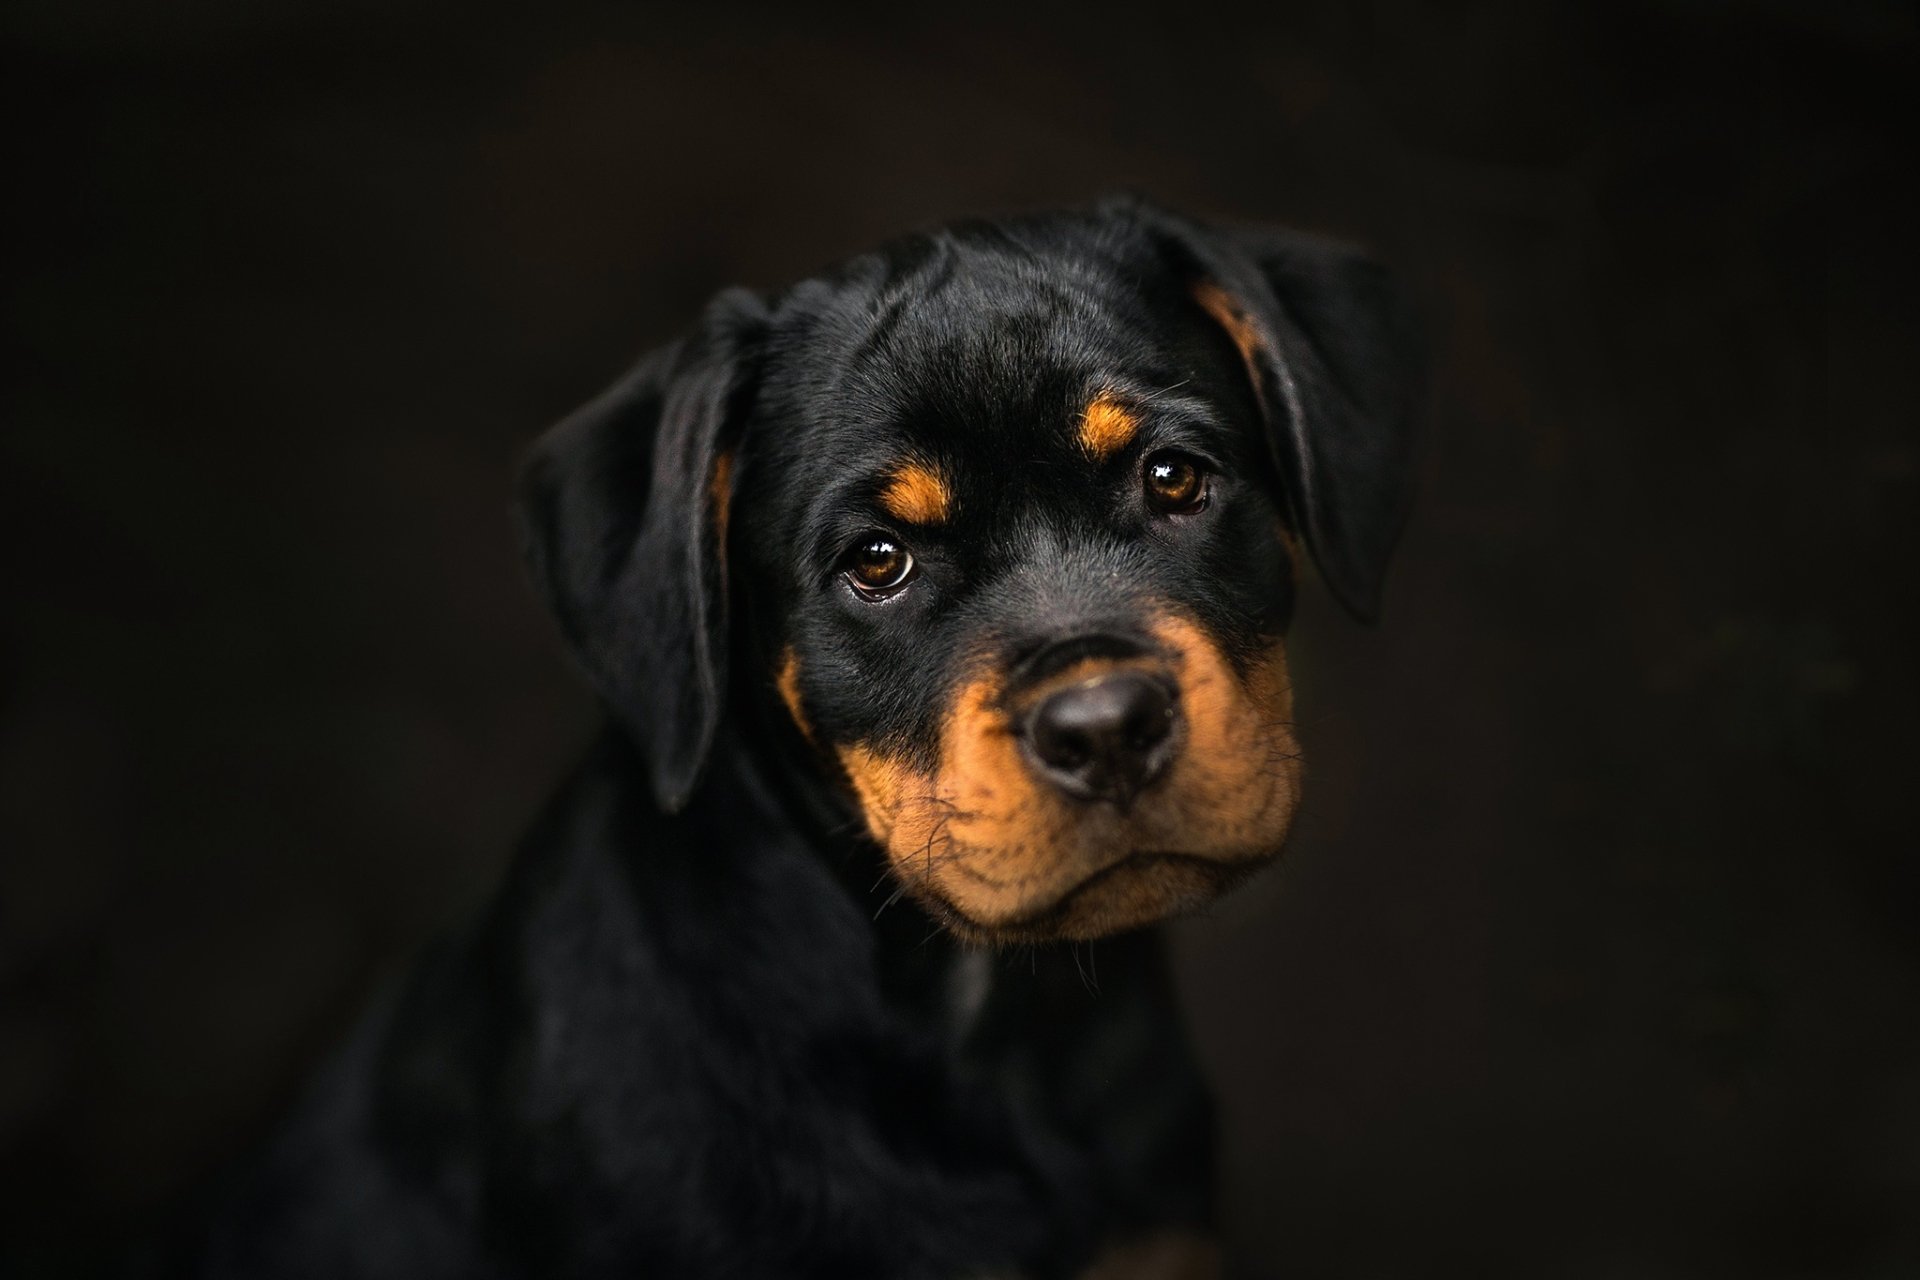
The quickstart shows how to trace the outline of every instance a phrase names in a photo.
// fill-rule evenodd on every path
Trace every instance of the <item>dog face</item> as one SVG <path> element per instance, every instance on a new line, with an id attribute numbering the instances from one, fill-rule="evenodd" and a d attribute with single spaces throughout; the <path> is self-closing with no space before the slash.
<path id="1" fill-rule="evenodd" d="M 956 227 L 863 258 L 772 301 L 723 294 L 690 340 L 652 357 L 612 393 L 556 429 L 528 472 L 533 559 L 578 650 L 648 749 L 664 804 L 684 802 L 727 699 L 729 665 L 742 698 L 773 704 L 890 863 L 899 885 L 960 934 L 989 941 L 1097 937 L 1203 902 L 1279 851 L 1298 801 L 1300 768 L 1283 642 L 1303 540 L 1338 594 L 1360 613 L 1370 612 L 1404 499 L 1407 327 L 1375 271 L 1353 255 L 1295 238 L 1211 233 L 1134 204 L 1078 215 Z"/>

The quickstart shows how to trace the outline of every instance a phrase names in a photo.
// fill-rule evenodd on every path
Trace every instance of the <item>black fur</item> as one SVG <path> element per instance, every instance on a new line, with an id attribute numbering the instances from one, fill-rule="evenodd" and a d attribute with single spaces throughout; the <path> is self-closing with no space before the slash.
<path id="1" fill-rule="evenodd" d="M 1340 599 L 1371 611 L 1406 493 L 1406 324 L 1375 269 L 1345 251 L 1301 239 L 1208 231 L 1129 202 L 1086 213 L 959 226 L 906 241 L 765 301 L 736 290 L 717 298 L 691 337 L 656 353 L 540 443 L 527 470 L 523 504 L 533 572 L 615 723 L 535 829 L 485 917 L 435 950 L 372 1014 L 182 1260 L 191 1271 L 218 1276 L 1067 1276 L 1115 1242 L 1169 1228 L 1205 1229 L 1210 1201 L 1209 1103 L 1178 1022 L 1158 937 L 1139 931 L 1075 950 L 970 951 L 892 886 L 833 766 L 830 742 L 883 742 L 911 759 L 928 760 L 957 671 L 982 655 L 1022 672 L 1065 644 L 1133 644 L 1143 601 L 1177 601 L 1237 660 L 1285 629 L 1295 588 L 1273 525 L 1300 530 Z M 955 487 L 954 519 L 911 534 L 921 576 L 886 604 L 862 601 L 839 577 L 847 545 L 885 522 L 872 505 L 886 466 L 907 455 L 939 463 Z M 1141 451 L 1172 446 L 1207 461 L 1217 487 L 1204 521 L 1157 525 L 1137 498 Z M 1123 387 L 1153 406 L 1137 447 L 1093 467 L 1062 431 L 1094 385 Z M 1200 272 L 1235 292 L 1275 343 L 1254 387 L 1232 343 L 1192 299 Z M 782 654 L 797 654 L 804 730 L 772 689 Z"/>
<path id="2" fill-rule="evenodd" d="M 729 290 L 713 300 L 694 335 L 651 354 L 613 388 L 557 426 L 540 442 L 522 474 L 522 511 L 531 568 L 573 649 L 623 723 L 645 747 L 657 793 L 670 811 L 683 807 L 715 735 L 725 694 L 728 602 L 709 487 L 717 457 L 738 437 L 740 411 L 765 315 L 761 302 L 743 290 Z"/>

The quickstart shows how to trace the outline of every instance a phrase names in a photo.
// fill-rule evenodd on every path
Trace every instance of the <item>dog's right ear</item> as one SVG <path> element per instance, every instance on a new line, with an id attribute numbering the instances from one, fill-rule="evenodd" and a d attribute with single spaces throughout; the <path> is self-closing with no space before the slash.
<path id="1" fill-rule="evenodd" d="M 601 695 L 645 752 L 656 799 L 669 812 L 682 808 L 696 787 L 723 713 L 727 686 L 727 603 L 725 538 L 736 447 L 753 389 L 766 312 L 760 299 L 742 289 L 718 294 L 691 336 L 649 354 L 608 391 L 552 428 L 536 445 L 520 477 L 520 506 L 524 543 L 532 572 L 571 647 Z"/>
<path id="2" fill-rule="evenodd" d="M 1188 276 L 1192 299 L 1240 353 L 1262 413 L 1293 518 L 1332 593 L 1356 618 L 1375 619 L 1389 558 L 1405 518 L 1413 480 L 1415 424 L 1422 395 L 1422 346 L 1414 309 L 1384 268 L 1350 246 L 1278 229 L 1204 227 L 1136 201 L 1116 201 L 1103 209 L 1145 223 Z"/>

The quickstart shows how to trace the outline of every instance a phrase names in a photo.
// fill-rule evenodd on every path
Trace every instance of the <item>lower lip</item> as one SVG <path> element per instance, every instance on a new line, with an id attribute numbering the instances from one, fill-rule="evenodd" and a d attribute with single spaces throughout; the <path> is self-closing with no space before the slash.
<path id="1" fill-rule="evenodd" d="M 1199 868 L 1223 881 L 1230 879 L 1231 868 L 1237 865 L 1204 858 L 1189 854 L 1136 852 L 1090 875 L 1057 897 L 1045 907 L 999 927 L 1023 927 L 1061 912 L 1090 889 L 1121 875 L 1164 864 L 1187 865 Z M 1248 866 L 1257 865 L 1259 859 L 1249 861 Z"/>

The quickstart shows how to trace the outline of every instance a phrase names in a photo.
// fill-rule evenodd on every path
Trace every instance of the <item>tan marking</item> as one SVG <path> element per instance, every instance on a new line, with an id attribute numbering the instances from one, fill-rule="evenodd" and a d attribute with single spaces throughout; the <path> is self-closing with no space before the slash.
<path id="1" fill-rule="evenodd" d="M 1283 647 L 1274 643 L 1241 676 L 1196 623 L 1169 613 L 1153 627 L 1168 659 L 1090 660 L 1061 673 L 1009 706 L 996 677 L 976 677 L 960 686 L 944 719 L 937 769 L 927 774 L 868 744 L 843 745 L 838 751 L 874 839 L 884 848 L 903 886 L 964 936 L 993 941 L 1099 937 L 1198 905 L 1278 850 L 1290 825 L 1299 790 L 1299 751 L 1291 727 L 1292 700 Z M 1013 727 L 1025 707 L 1068 683 L 1127 666 L 1166 671 L 1180 685 L 1184 735 L 1169 773 L 1125 814 L 1109 806 L 1076 804 L 1036 778 L 1025 762 Z M 1134 854 L 1179 855 L 1130 863 Z"/>
<path id="2" fill-rule="evenodd" d="M 840 745 L 838 752 L 863 811 L 871 834 L 896 858 L 904 855 L 894 853 L 892 836 L 899 821 L 903 797 L 916 780 L 905 766 L 862 744 Z"/>
<path id="3" fill-rule="evenodd" d="M 946 482 L 936 469 L 922 463 L 908 462 L 895 471 L 880 496 L 881 505 L 897 519 L 913 524 L 930 525 L 943 523 L 951 515 L 952 497 Z"/>
<path id="4" fill-rule="evenodd" d="M 1263 348 L 1264 344 L 1255 322 L 1236 297 L 1214 282 L 1204 280 L 1193 286 L 1192 294 L 1204 311 L 1227 332 L 1244 359 L 1251 363 Z"/>
<path id="5" fill-rule="evenodd" d="M 729 524 L 732 493 L 731 478 L 733 459 L 731 452 L 723 451 L 716 458 L 709 486 L 709 495 L 712 511 L 712 517 L 721 554 L 725 554 Z"/>
<path id="6" fill-rule="evenodd" d="M 784 650 L 776 678 L 776 688 L 791 717 L 803 736 L 811 743 L 815 741 L 813 730 L 804 712 L 798 684 L 798 660 L 794 649 L 790 646 Z"/>
<path id="7" fill-rule="evenodd" d="M 1225 331 L 1240 353 L 1254 390 L 1256 400 L 1264 412 L 1266 408 L 1266 398 L 1259 360 L 1267 345 L 1256 321 L 1235 296 L 1212 281 L 1203 280 L 1193 286 L 1192 293 L 1197 303 Z"/>
<path id="8" fill-rule="evenodd" d="M 1134 411 L 1111 393 L 1103 391 L 1088 404 L 1082 414 L 1078 432 L 1080 443 L 1087 453 L 1097 461 L 1105 461 L 1123 449 L 1133 440 L 1139 429 L 1139 420 Z"/>

